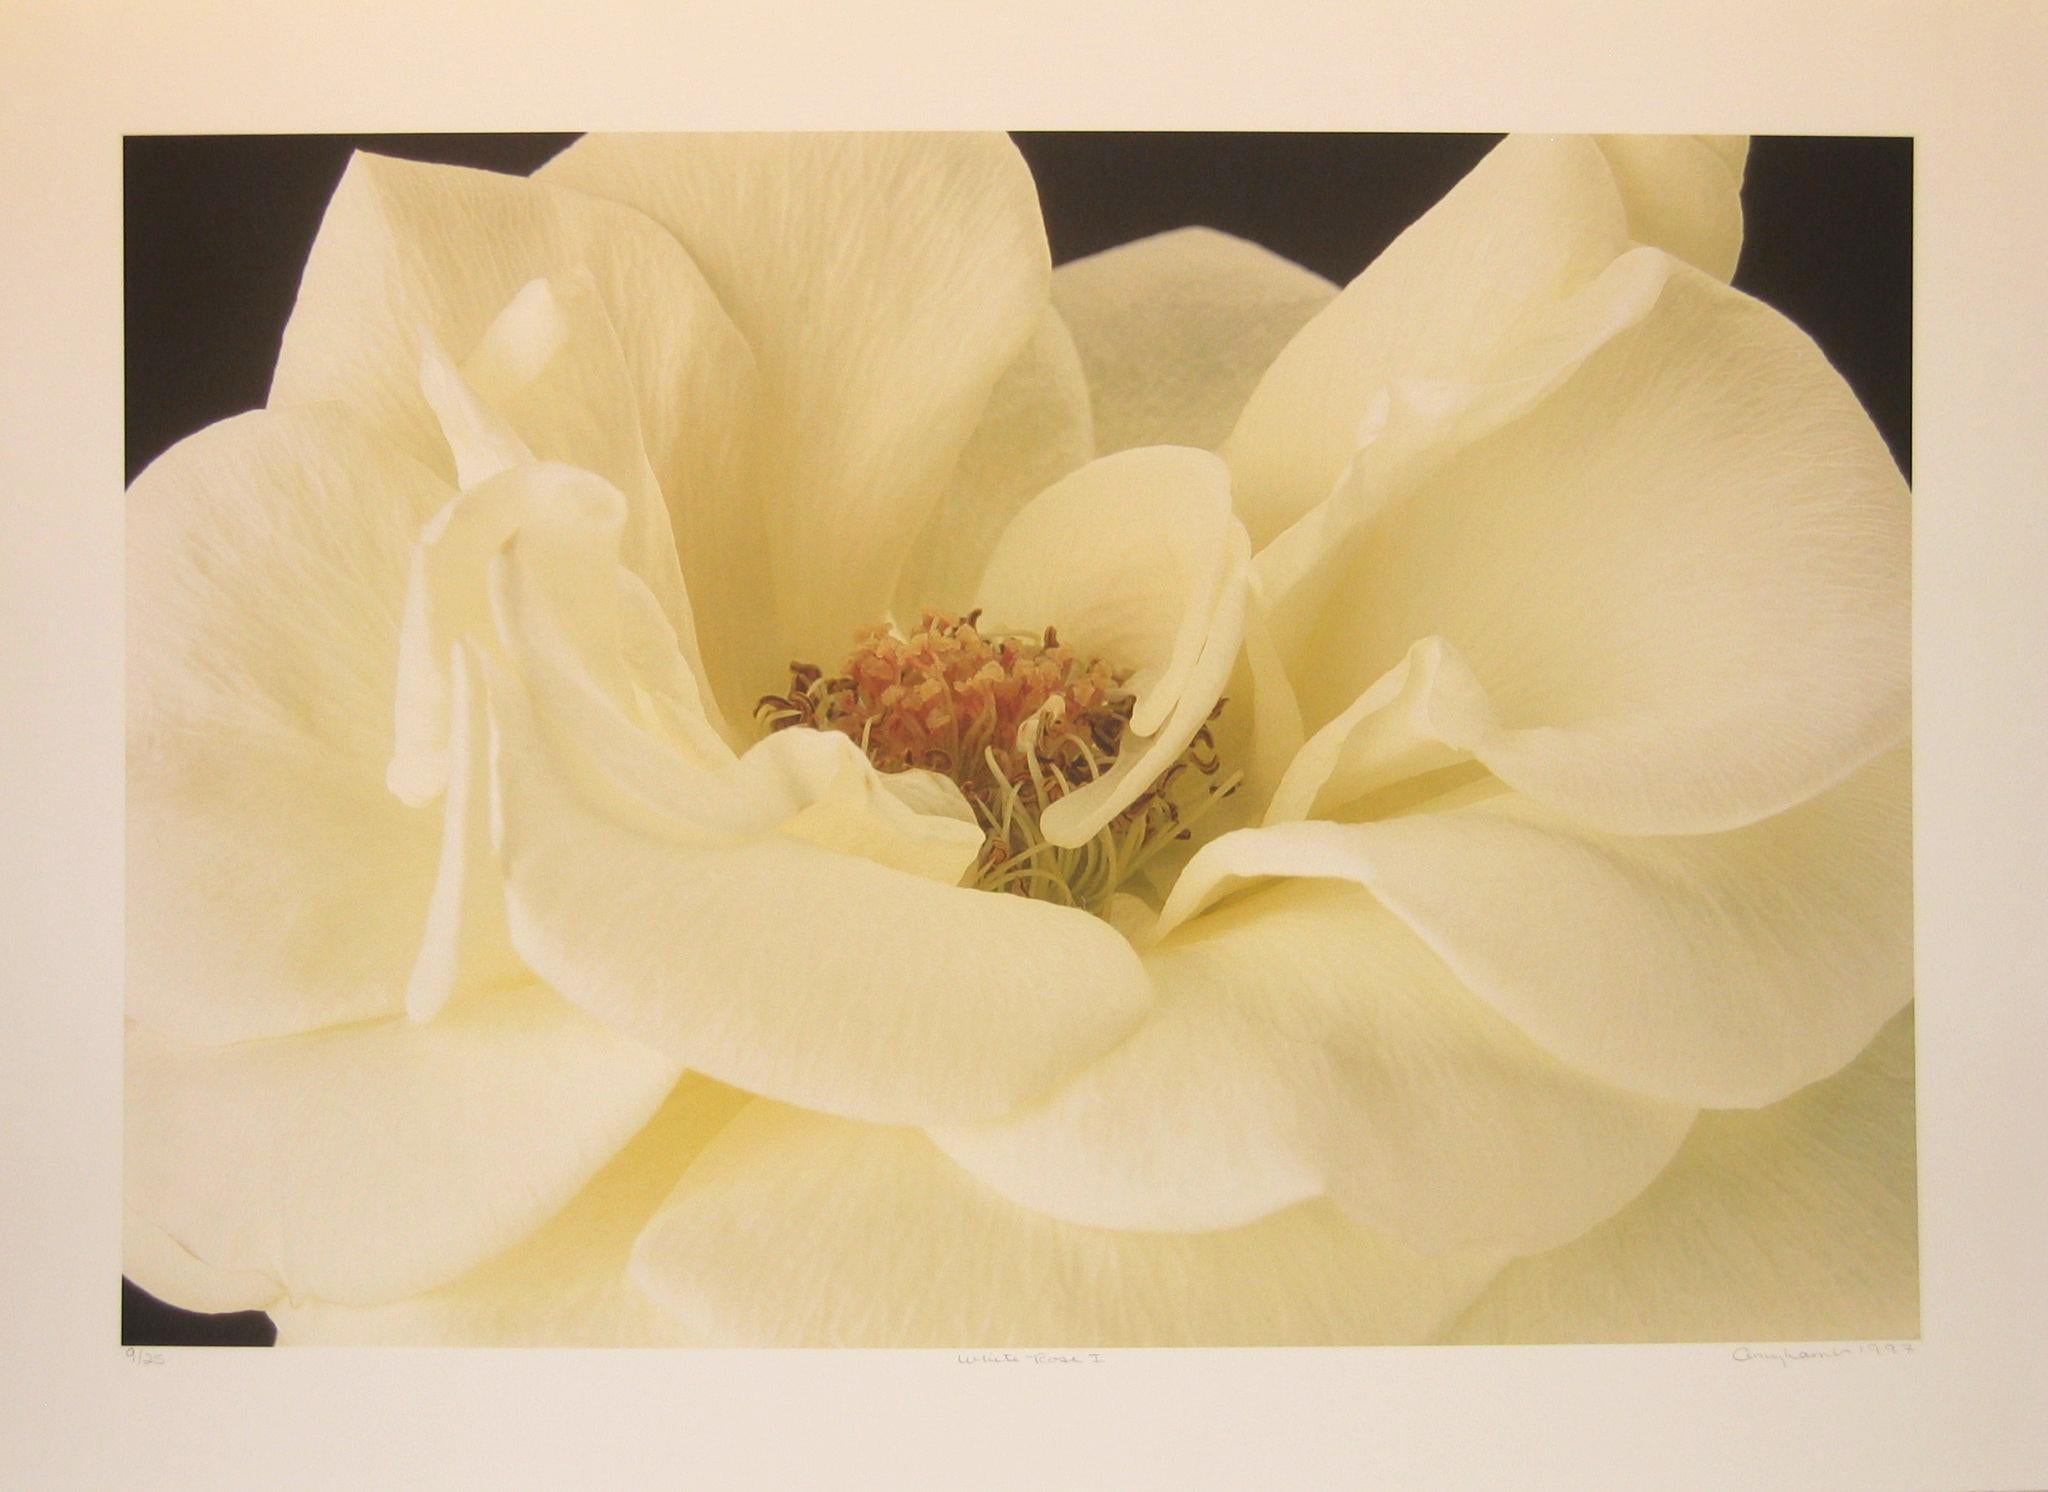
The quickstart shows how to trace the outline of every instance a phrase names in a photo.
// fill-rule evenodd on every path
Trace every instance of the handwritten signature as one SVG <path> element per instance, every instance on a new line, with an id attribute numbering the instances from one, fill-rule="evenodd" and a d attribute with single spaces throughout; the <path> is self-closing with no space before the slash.
<path id="1" fill-rule="evenodd" d="M 956 1354 L 956 1363 L 964 1365 L 997 1364 L 1055 1365 L 1100 1364 L 1107 1360 L 1101 1352 L 998 1351 L 994 1352 L 960 1352 Z"/>
<path id="2" fill-rule="evenodd" d="M 1909 1341 L 1847 1343 L 1818 1347 L 1794 1347 L 1759 1349 L 1747 1346 L 1736 1346 L 1731 1353 L 1732 1360 L 1738 1362 L 1774 1361 L 1785 1367 L 1797 1362 L 1832 1360 L 1853 1356 L 1898 1356 L 1914 1354 L 1917 1345 Z"/>

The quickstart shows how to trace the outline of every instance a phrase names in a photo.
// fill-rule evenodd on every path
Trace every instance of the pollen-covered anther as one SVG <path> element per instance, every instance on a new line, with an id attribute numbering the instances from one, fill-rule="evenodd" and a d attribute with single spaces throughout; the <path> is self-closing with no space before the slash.
<path id="1" fill-rule="evenodd" d="M 1172 841 L 1186 838 L 1195 819 L 1236 788 L 1237 776 L 1215 782 L 1221 766 L 1207 725 L 1151 787 L 1084 846 L 1057 847 L 1044 840 L 1037 823 L 1046 806 L 1109 771 L 1129 730 L 1134 702 L 1124 675 L 1100 660 L 1080 658 L 1049 626 L 1041 635 L 983 635 L 977 611 L 960 618 L 927 607 L 915 628 L 903 636 L 880 624 L 863 629 L 839 673 L 829 676 L 811 664 L 793 663 L 788 694 L 764 696 L 756 715 L 770 731 L 797 726 L 843 732 L 885 773 L 924 768 L 952 777 L 980 819 L 989 839 L 975 869 L 975 884 L 1101 911 L 1113 893 Z"/>

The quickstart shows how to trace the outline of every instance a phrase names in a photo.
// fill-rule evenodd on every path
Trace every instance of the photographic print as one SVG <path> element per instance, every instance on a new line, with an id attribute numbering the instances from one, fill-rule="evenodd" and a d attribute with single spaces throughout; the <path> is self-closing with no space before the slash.
<path id="1" fill-rule="evenodd" d="M 370 1345 L 1058 1348 L 1839 1340 L 1918 1336 L 1909 651 L 1912 142 L 1747 137 L 692 133 L 655 136 L 129 137 L 123 159 L 127 238 L 125 1340 Z"/>

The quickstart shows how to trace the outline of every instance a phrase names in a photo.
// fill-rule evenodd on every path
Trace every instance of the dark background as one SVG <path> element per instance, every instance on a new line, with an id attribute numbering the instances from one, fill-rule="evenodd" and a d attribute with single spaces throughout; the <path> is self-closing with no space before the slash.
<path id="1" fill-rule="evenodd" d="M 576 135 L 441 135 L 130 137 L 124 144 L 125 463 L 129 480 L 168 445 L 214 421 L 261 405 L 307 251 L 333 189 L 353 149 L 523 173 L 554 156 Z M 1024 133 L 1015 136 L 1036 178 L 1055 264 L 1168 228 L 1202 223 L 1252 240 L 1344 284 L 1490 149 L 1498 135 Z M 1913 146 L 1907 138 L 1757 137 L 1749 157 L 1745 187 L 1746 237 L 1735 284 L 1777 307 L 1814 337 L 1856 391 L 1910 479 Z M 268 1344 L 275 1334 L 261 1312 L 205 1317 L 169 1308 L 123 1280 L 123 1344 Z"/>

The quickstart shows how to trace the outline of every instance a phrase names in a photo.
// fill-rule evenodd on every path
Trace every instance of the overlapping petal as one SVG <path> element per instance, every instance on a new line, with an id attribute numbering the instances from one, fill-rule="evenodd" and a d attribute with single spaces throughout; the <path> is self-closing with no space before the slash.
<path id="1" fill-rule="evenodd" d="M 412 559 L 398 652 L 397 707 L 389 785 L 405 801 L 429 802 L 442 791 L 450 771 L 454 656 L 458 647 L 475 643 L 506 652 L 542 691 L 583 717 L 592 733 L 584 744 L 595 751 L 615 736 L 653 733 L 677 761 L 715 768 L 732 762 L 735 754 L 709 722 L 704 695 L 680 653 L 679 640 L 644 581 L 621 564 L 631 505 L 613 484 L 582 468 L 528 462 L 500 470 L 454 498 L 422 528 Z"/>
<path id="2" fill-rule="evenodd" d="M 311 251 L 269 393 L 273 408 L 326 400 L 346 402 L 380 427 L 387 439 L 428 464 L 448 460 L 416 376 L 424 353 L 435 345 L 459 363 L 470 358 L 507 306 L 535 279 L 585 280 L 601 302 L 625 363 L 640 432 L 661 479 L 703 457 L 706 439 L 728 453 L 745 422 L 707 419 L 689 396 L 715 399 L 717 415 L 733 411 L 731 381 L 745 376 L 749 352 L 687 254 L 656 225 L 626 207 L 532 180 L 458 167 L 417 163 L 358 152 L 337 187 Z"/>
<path id="3" fill-rule="evenodd" d="M 1653 135 L 1604 135 L 1595 137 L 1626 204 L 1630 235 L 1638 242 L 1662 247 L 1726 282 L 1732 278 L 1742 244 L 1744 220 L 1740 193 L 1750 143 L 1747 136 Z"/>
<path id="4" fill-rule="evenodd" d="M 1908 495 L 1894 463 L 1854 396 L 1808 337 L 1767 307 L 1683 266 L 1673 268 L 1652 313 L 1608 342 L 1532 414 L 1459 453 L 1325 558 L 1336 578 L 1311 621 L 1293 618 L 1293 663 L 1306 718 L 1317 725 L 1343 713 L 1423 639 L 1441 638 L 1463 671 L 1454 698 L 1486 735 L 1485 763 L 1521 791 L 1598 828 L 1627 833 L 1707 832 L 1737 827 L 1799 803 L 1903 738 L 1908 703 Z"/>
<path id="5" fill-rule="evenodd" d="M 283 1293 L 368 1305 L 436 1287 L 525 1236 L 568 1200 L 652 1114 L 678 1074 L 674 1061 L 608 1030 L 543 988 L 529 986 L 451 1005 L 429 1023 L 390 1017 L 300 1035 L 217 1046 L 193 1046 L 131 1024 L 127 1048 L 125 1187 L 129 1207 L 194 1259 L 223 1276 L 268 1275 Z"/>
<path id="6" fill-rule="evenodd" d="M 391 743 L 399 616 L 413 531 L 450 494 L 430 471 L 385 446 L 348 413 L 325 408 L 247 415 L 210 428 L 173 448 L 136 479 L 128 505 L 127 634 L 128 745 L 127 862 L 128 1013 L 191 1040 L 240 1040 L 377 1016 L 398 1008 L 436 864 L 437 823 L 391 799 L 382 782 Z"/>
<path id="7" fill-rule="evenodd" d="M 519 969 L 488 926 L 497 891 L 487 876 L 478 722 L 459 687 L 444 719 L 460 764 L 439 811 L 404 806 L 382 782 L 398 731 L 401 621 L 416 533 L 453 496 L 441 480 L 354 412 L 320 404 L 244 416 L 182 443 L 138 480 L 131 498 L 130 920 L 129 1193 L 135 1266 L 148 1282 L 193 1305 L 252 1300 L 258 1286 L 360 1299 L 410 1293 L 506 1245 L 559 1203 L 651 1109 L 676 1072 L 672 1060 L 610 1034 L 542 989 L 505 987 Z M 411 976 L 415 1022 L 399 1018 Z"/>
<path id="8" fill-rule="evenodd" d="M 281 1299 L 281 1286 L 275 1278 L 259 1270 L 222 1271 L 205 1264 L 154 1222 L 128 1206 L 123 1207 L 122 1275 L 156 1297 L 192 1311 L 220 1313 L 273 1308 Z"/>
<path id="9" fill-rule="evenodd" d="M 1305 1204 L 1245 1228 L 1205 1234 L 1138 1234 L 1077 1227 L 1017 1207 L 957 1168 L 916 1131 L 857 1124 L 758 1102 L 745 1110 L 699 1155 L 634 1251 L 634 1278 L 695 1336 L 734 1344 L 828 1346 L 1055 1346 L 1298 1345 L 1411 1341 L 1429 1337 L 1459 1311 L 1497 1267 L 1494 1260 L 1464 1256 L 1425 1260 L 1353 1224 L 1326 1204 Z"/>
<path id="10" fill-rule="evenodd" d="M 499 821 L 514 943 L 531 966 L 564 993 L 608 1021 L 722 1081 L 824 1110 L 900 1123 L 984 1116 L 1014 1107 L 1122 1037 L 1150 1002 L 1147 985 L 1132 950 L 1108 925 L 1072 909 L 967 889 L 906 871 L 839 835 L 827 846 L 767 824 L 713 832 L 679 814 L 620 816 L 593 799 L 547 742 L 515 681 L 493 686 Z M 793 750 L 775 743 L 807 733 L 783 731 L 755 750 Z"/>
<path id="11" fill-rule="evenodd" d="M 1058 311 L 1048 305 L 1030 340 L 998 381 L 941 497 L 910 550 L 896 593 L 894 611 L 898 618 L 913 619 L 927 605 L 961 615 L 971 608 L 973 591 L 1004 529 L 1035 496 L 1090 461 L 1097 454 L 1089 391 L 1071 334 Z"/>
<path id="12" fill-rule="evenodd" d="M 1735 1107 L 1769 1104 L 1846 1064 L 1911 997 L 1910 763 L 1903 750 L 1886 756 L 1805 805 L 1743 829 L 1707 836 L 1624 837 L 1589 831 L 1522 797 L 1501 796 L 1461 808 L 1359 824 L 1297 823 L 1244 831 L 1215 840 L 1192 861 L 1162 910 L 1162 932 L 1249 880 L 1267 876 L 1331 877 L 1363 884 L 1414 930 L 1462 980 L 1541 1044 L 1575 1066 L 1633 1091 L 1700 1106 Z"/>
<path id="13" fill-rule="evenodd" d="M 460 992 L 484 990 L 527 979 L 527 972 L 512 948 L 505 912 L 503 880 L 492 842 L 489 721 L 481 683 L 466 656 L 457 651 L 452 683 L 449 753 L 454 763 L 442 802 L 441 849 L 418 952 L 406 977 L 405 1010 L 414 1020 L 431 1020 Z"/>
<path id="14" fill-rule="evenodd" d="M 466 489 L 516 465 L 536 460 L 585 470 L 607 481 L 625 500 L 618 561 L 645 583 L 667 621 L 687 668 L 696 704 L 719 733 L 725 731 L 698 639 L 699 622 L 684 585 L 673 523 L 644 439 L 625 352 L 588 272 L 533 280 L 502 310 L 458 370 L 431 347 L 423 361 L 423 384 Z M 735 484 L 736 457 L 708 458 L 732 444 L 743 421 L 751 381 L 737 358 L 722 368 L 714 355 L 687 360 L 703 389 L 678 388 L 678 397 L 694 400 L 691 457 L 706 469 L 676 482 L 680 507 L 694 515 L 723 486 Z M 709 616 L 716 656 L 733 673 L 749 642 L 731 617 Z"/>
<path id="15" fill-rule="evenodd" d="M 1145 964 L 1161 993 L 1160 1007 L 1137 1032 L 1042 1103 L 989 1125 L 940 1130 L 934 1137 L 947 1153 L 1018 1203 L 1079 1223 L 1156 1230 L 1205 1230 L 1239 1225 L 1324 1195 L 1362 1223 L 1428 1253 L 1483 1249 L 1525 1254 L 1569 1240 L 1637 1194 L 1672 1156 L 1694 1112 L 1612 1087 L 1564 1067 L 1468 992 L 1398 920 L 1353 886 L 1293 883 L 1243 897 L 1147 950 Z"/>
<path id="16" fill-rule="evenodd" d="M 683 624 L 675 572 L 678 558 L 705 618 L 717 623 L 738 613 L 729 603 L 761 583 L 745 567 L 760 556 L 760 526 L 745 500 L 756 399 L 754 356 L 689 257 L 661 228 L 625 206 L 527 179 L 357 153 L 328 206 L 284 337 L 270 394 L 272 408 L 323 400 L 346 401 L 393 445 L 452 478 L 456 471 L 444 427 L 421 384 L 422 363 L 435 353 L 462 370 L 534 455 L 586 465 L 636 497 L 647 472 L 667 502 L 669 519 L 643 509 L 630 552 L 679 630 Z M 748 675 L 724 704 L 738 703 L 762 666 L 753 634 L 720 632 L 705 640 L 714 676 Z M 662 551 L 661 528 L 672 526 L 676 542 Z"/>
<path id="17" fill-rule="evenodd" d="M 835 658 L 888 607 L 913 540 L 941 495 L 995 385 L 1039 325 L 1047 301 L 1050 263 L 1031 177 L 1015 147 L 1002 135 L 696 135 L 586 137 L 540 171 L 539 179 L 630 204 L 660 222 L 686 249 L 746 338 L 760 367 L 760 444 L 750 496 L 767 546 L 769 594 L 733 598 L 757 609 L 771 601 L 785 658 Z"/>
<path id="18" fill-rule="evenodd" d="M 1314 666 L 1315 626 L 1325 609 L 1341 601 L 1355 578 L 1344 565 L 1382 512 L 1442 469 L 1457 453 L 1532 410 L 1579 369 L 1588 356 L 1650 313 L 1677 263 L 1658 249 L 1636 248 L 1622 254 L 1570 293 L 1527 309 L 1519 333 L 1492 353 L 1484 369 L 1445 376 L 1398 376 L 1374 390 L 1351 435 L 1354 450 L 1327 493 L 1263 545 L 1257 568 L 1275 609 L 1276 637 L 1286 655 Z"/>
<path id="19" fill-rule="evenodd" d="M 1651 210 L 1672 192 L 1650 162 L 1631 152 L 1621 173 L 1592 137 L 1508 136 L 1439 203 L 1406 231 L 1290 342 L 1262 378 L 1224 448 L 1239 485 L 1239 509 L 1257 544 L 1262 545 L 1323 500 L 1398 400 L 1412 405 L 1425 425 L 1444 420 L 1483 428 L 1519 408 L 1569 361 L 1553 351 L 1572 342 L 1585 305 L 1610 306 L 1609 318 L 1625 320 L 1638 297 L 1602 285 L 1637 240 L 1684 255 L 1711 239 L 1712 268 L 1719 269 L 1724 245 L 1693 220 L 1733 212 L 1739 234 L 1739 172 L 1688 173 L 1703 183 L 1688 202 L 1714 187 L 1727 204 Z M 1501 403 L 1493 414 L 1470 408 L 1473 403 Z M 1497 398 L 1528 383 L 1515 399 Z"/>
<path id="20" fill-rule="evenodd" d="M 1919 1336 L 1913 1017 L 1909 1011 L 1895 1019 L 1851 1067 L 1779 1104 L 1756 1112 L 1705 1115 L 1669 1170 L 1634 1204 L 1584 1238 L 1552 1253 L 1512 1263 L 1457 1323 L 1446 1339 L 1464 1343 L 1739 1341 L 1753 1342 L 1907 1338 Z"/>
<path id="21" fill-rule="evenodd" d="M 1150 447 L 1103 457 L 1043 492 L 1005 529 L 976 591 L 977 602 L 994 630 L 1035 633 L 1050 625 L 1081 656 L 1103 659 L 1129 675 L 1125 683 L 1135 698 L 1129 735 L 1109 771 L 1054 803 L 1041 817 L 1042 832 L 1055 844 L 1080 845 L 1131 803 L 1187 746 L 1208 717 L 1236 663 L 1245 625 L 1248 548 L 1242 528 L 1231 515 L 1227 471 L 1215 457 L 1186 447 Z"/>
<path id="22" fill-rule="evenodd" d="M 1447 783 L 1492 780 L 1487 764 L 1520 741 L 1501 728 L 1487 696 L 1460 655 L 1439 637 L 1417 642 L 1397 664 L 1303 742 L 1286 763 L 1265 805 L 1264 820 L 1274 824 L 1313 819 L 1344 820 L 1375 817 L 1392 793 L 1426 791 Z"/>
<path id="23" fill-rule="evenodd" d="M 555 1215 L 529 1236 L 443 1287 L 382 1305 L 356 1308 L 317 1300 L 278 1303 L 271 1308 L 280 1345 L 339 1344 L 446 1346 L 669 1346 L 694 1344 L 628 1274 L 634 1241 L 695 1155 L 746 1101 L 742 1094 L 694 1075 L 685 1075 L 651 1120 Z"/>

